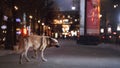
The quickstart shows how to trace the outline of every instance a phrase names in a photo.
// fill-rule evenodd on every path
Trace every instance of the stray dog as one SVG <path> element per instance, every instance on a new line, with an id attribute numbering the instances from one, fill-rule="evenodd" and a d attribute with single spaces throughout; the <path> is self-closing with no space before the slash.
<path id="1" fill-rule="evenodd" d="M 19 44 L 18 42 L 20 55 L 19 63 L 22 64 L 22 60 L 24 56 L 26 60 L 29 61 L 30 61 L 30 60 L 27 55 L 29 48 L 32 47 L 35 53 L 35 58 L 37 55 L 37 50 L 40 50 L 41 52 L 41 58 L 43 61 L 47 61 L 48 60 L 44 58 L 44 50 L 49 47 L 59 47 L 59 44 L 57 39 L 49 37 L 50 36 L 43 36 L 35 35 L 31 35 L 27 37 L 24 37 L 20 38 Z"/>

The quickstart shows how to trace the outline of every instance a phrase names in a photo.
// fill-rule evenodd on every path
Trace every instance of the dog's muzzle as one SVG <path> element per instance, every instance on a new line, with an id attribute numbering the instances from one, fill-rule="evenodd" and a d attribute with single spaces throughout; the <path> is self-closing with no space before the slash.
<path id="1" fill-rule="evenodd" d="M 61 47 L 59 45 L 55 45 L 56 49 L 57 48 Z"/>

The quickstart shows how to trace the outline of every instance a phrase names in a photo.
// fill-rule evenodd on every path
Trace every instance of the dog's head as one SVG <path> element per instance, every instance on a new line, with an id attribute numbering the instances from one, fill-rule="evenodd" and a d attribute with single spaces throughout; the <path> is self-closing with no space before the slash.
<path id="1" fill-rule="evenodd" d="M 59 44 L 58 40 L 54 38 L 49 38 L 50 42 L 49 48 L 50 47 L 58 47 L 56 48 L 60 47 Z"/>

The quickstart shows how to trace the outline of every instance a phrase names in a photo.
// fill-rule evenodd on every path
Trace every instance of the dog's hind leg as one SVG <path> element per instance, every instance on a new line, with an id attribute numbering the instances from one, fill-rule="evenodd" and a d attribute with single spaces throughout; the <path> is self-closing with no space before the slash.
<path id="1" fill-rule="evenodd" d="M 38 56 L 38 54 L 36 49 L 34 49 L 35 56 L 35 60 Z"/>
<path id="2" fill-rule="evenodd" d="M 37 59 L 38 55 L 37 50 L 36 49 L 32 50 L 34 51 L 34 56 L 32 56 L 32 58 Z"/>

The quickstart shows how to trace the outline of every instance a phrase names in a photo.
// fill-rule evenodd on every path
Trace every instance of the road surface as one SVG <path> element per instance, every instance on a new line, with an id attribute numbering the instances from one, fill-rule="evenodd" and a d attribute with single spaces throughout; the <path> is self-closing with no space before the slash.
<path id="1" fill-rule="evenodd" d="M 31 61 L 29 62 L 24 61 L 23 65 L 18 63 L 19 57 L 19 55 L 15 53 L 3 56 L 0 56 L 0 68 L 120 68 L 120 53 L 119 51 L 108 48 L 98 46 L 86 45 L 80 45 L 76 44 L 76 42 L 72 40 L 60 40 L 60 46 L 62 47 L 58 48 L 50 48 L 45 51 L 45 57 L 46 57 L 48 61 L 46 62 L 42 62 L 41 58 L 40 60 L 40 54 L 37 59 L 36 59 L 31 58 L 32 57 L 33 53 L 34 52 L 30 51 L 29 52 L 28 54 L 31 59 Z"/>

